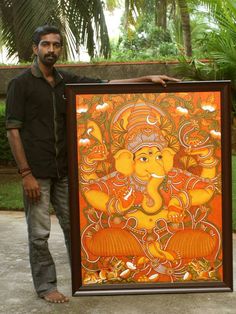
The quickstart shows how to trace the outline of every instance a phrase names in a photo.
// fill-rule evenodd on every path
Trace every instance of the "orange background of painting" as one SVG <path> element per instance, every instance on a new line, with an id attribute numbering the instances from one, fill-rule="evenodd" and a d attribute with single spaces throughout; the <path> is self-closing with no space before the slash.
<path id="1" fill-rule="evenodd" d="M 108 120 L 116 109 L 118 107 L 122 105 L 124 101 L 124 96 L 117 95 L 113 95 L 111 101 L 111 95 L 91 95 L 76 95 L 77 118 L 81 121 L 77 128 L 78 140 L 86 129 L 86 120 L 82 119 L 83 114 L 79 113 L 77 109 L 85 109 L 90 115 L 90 119 L 95 120 L 100 117 L 100 115 L 104 113 L 103 111 L 100 112 L 96 111 L 96 107 L 97 103 L 93 100 L 96 96 L 102 98 L 103 102 L 108 104 L 108 111 L 107 109 Z M 222 198 L 221 194 L 216 194 L 208 204 L 213 210 L 210 211 L 208 215 L 208 220 L 217 227 L 220 232 L 222 231 Z M 198 114 L 198 110 L 197 105 L 199 101 L 199 94 L 195 92 L 188 93 L 176 93 L 172 96 L 182 97 L 187 102 L 191 100 L 193 107 L 192 112 L 184 113 L 186 119 L 193 118 L 194 114 Z M 221 99 L 220 92 L 201 92 L 201 102 L 215 107 L 220 113 Z M 175 99 L 170 97 L 169 102 L 172 106 L 168 107 L 168 113 L 177 126 L 179 126 L 183 114 L 177 110 L 175 104 L 176 104 Z M 80 214 L 80 230 L 82 230 L 86 227 L 88 223 L 86 214 L 83 209 L 89 207 L 80 192 L 79 198 Z M 158 98 L 159 103 L 166 97 L 166 93 L 158 94 L 158 97 L 152 94 L 146 94 L 144 95 L 148 102 L 153 102 Z M 176 154 L 174 162 L 174 167 L 181 168 L 179 160 L 185 154 L 183 148 Z M 220 146 L 215 151 L 215 155 L 220 161 L 217 167 L 217 173 L 221 173 L 221 150 Z M 105 141 L 109 141 L 108 130 L 105 129 L 104 125 L 100 125 Z M 133 94 L 125 94 L 126 104 L 132 104 Z M 210 123 L 207 119 L 203 118 L 201 122 L 203 127 L 207 131 Z M 191 169 L 191 172 L 199 176 L 202 167 L 196 167 Z M 80 154 L 78 156 L 78 160 L 80 163 L 82 154 L 89 148 L 85 147 L 80 150 Z M 169 277 L 162 274 L 160 280 L 164 282 L 169 280 Z M 219 113 L 215 118 L 221 128 L 221 118 Z M 112 155 L 110 153 L 108 161 L 113 165 Z M 136 101 L 138 103 L 143 101 L 143 95 L 141 98 L 137 98 Z M 222 253 L 218 256 L 222 258 Z M 220 273 L 222 273 L 222 268 L 220 268 Z"/>

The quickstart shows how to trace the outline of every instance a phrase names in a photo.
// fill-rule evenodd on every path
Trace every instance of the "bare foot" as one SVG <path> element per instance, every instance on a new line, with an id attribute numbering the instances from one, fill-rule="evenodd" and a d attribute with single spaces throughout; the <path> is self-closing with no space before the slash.
<path id="1" fill-rule="evenodd" d="M 42 297 L 45 301 L 53 303 L 64 303 L 69 301 L 69 298 L 64 295 L 58 291 L 56 290 L 52 291 L 51 291 Z"/>

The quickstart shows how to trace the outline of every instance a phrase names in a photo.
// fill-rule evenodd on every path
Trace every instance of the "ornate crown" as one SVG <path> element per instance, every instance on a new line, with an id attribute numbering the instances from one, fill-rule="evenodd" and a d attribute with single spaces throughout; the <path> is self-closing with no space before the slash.
<path id="1" fill-rule="evenodd" d="M 168 143 L 163 136 L 159 126 L 160 123 L 159 116 L 154 110 L 153 108 L 145 104 L 139 104 L 134 106 L 132 111 L 128 119 L 127 129 L 126 127 L 127 132 L 125 140 L 125 147 L 129 150 L 134 153 L 144 146 L 152 147 L 153 146 L 158 147 L 161 151 L 164 147 L 168 147 Z"/>

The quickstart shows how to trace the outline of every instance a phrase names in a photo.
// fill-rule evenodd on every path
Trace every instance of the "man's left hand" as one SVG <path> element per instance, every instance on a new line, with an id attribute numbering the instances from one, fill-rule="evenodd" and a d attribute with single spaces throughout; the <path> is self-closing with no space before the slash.
<path id="1" fill-rule="evenodd" d="M 155 83 L 161 84 L 161 85 L 165 87 L 168 85 L 165 83 L 170 82 L 180 82 L 181 80 L 176 78 L 170 77 L 166 75 L 149 75 L 151 76 L 147 76 L 147 81 L 149 81 Z"/>
<path id="2" fill-rule="evenodd" d="M 155 83 L 160 84 L 164 87 L 168 86 L 167 85 L 167 82 L 180 82 L 181 80 L 176 78 L 170 77 L 166 75 L 148 75 L 150 76 L 145 76 L 134 78 L 125 79 L 115 80 L 111 80 L 110 79 L 109 84 L 118 83 L 138 83 L 147 82 L 151 82 Z"/>

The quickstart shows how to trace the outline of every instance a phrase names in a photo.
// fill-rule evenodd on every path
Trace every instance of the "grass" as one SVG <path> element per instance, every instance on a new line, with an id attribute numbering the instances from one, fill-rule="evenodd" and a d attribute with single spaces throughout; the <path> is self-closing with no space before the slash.
<path id="1" fill-rule="evenodd" d="M 4 102 L 0 100 L 0 115 L 3 114 L 4 114 L 5 110 L 5 103 Z"/>
<path id="2" fill-rule="evenodd" d="M 8 174 L 0 173 L 0 210 L 2 209 L 7 210 L 5 209 L 12 210 L 22 210 L 23 207 L 22 194 L 21 180 L 18 174 Z M 0 99 L 0 116 L 4 116 L 5 112 L 5 103 L 3 99 Z"/>
<path id="3" fill-rule="evenodd" d="M 21 179 L 18 175 L 12 174 L 8 175 L 0 173 L 0 179 L 0 210 L 23 210 L 22 192 Z"/>
<path id="4" fill-rule="evenodd" d="M 0 174 L 0 210 L 6 209 L 11 210 L 18 210 L 23 208 L 22 195 L 21 179 L 18 175 L 14 174 L 8 175 Z M 236 156 L 235 154 L 232 158 L 232 194 L 233 220 L 233 230 L 236 231 Z"/>
<path id="5" fill-rule="evenodd" d="M 19 211 L 23 211 L 24 209 L 22 195 L 23 197 L 23 191 L 21 183 L 22 182 L 20 176 L 17 174 L 0 174 L 0 210 L 7 210 L 14 211 L 12 210 Z M 50 206 L 49 211 L 50 209 L 50 213 L 54 213 L 54 209 Z"/>

